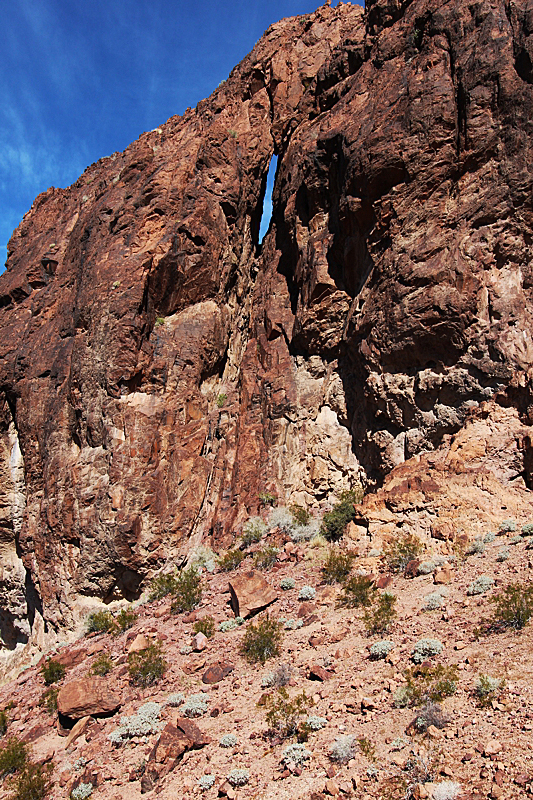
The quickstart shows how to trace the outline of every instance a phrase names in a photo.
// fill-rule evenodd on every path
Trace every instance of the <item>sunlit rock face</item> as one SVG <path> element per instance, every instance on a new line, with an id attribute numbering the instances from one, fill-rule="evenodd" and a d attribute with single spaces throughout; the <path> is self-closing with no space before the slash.
<path id="1" fill-rule="evenodd" d="M 532 15 L 527 2 L 383 2 L 358 7 L 347 4 L 276 23 L 208 100 L 141 137 L 125 151 L 92 165 L 72 187 L 39 195 L 10 241 L 6 273 L 0 277 L 0 424 L 1 636 L 8 650 L 72 631 L 94 601 L 137 597 L 148 574 L 184 556 L 202 540 L 216 549 L 228 546 L 245 518 L 258 511 L 260 492 L 314 506 L 358 480 L 377 487 L 393 469 L 448 442 L 479 409 L 511 408 L 519 439 L 506 480 L 529 488 L 531 400 L 531 267 Z M 274 152 L 278 157 L 271 225 L 262 245 L 259 233 L 268 168 Z"/>

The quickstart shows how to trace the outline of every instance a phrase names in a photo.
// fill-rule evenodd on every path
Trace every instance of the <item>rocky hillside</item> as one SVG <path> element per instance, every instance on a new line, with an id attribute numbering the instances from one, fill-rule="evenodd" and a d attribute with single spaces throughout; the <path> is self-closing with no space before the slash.
<path id="1" fill-rule="evenodd" d="M 6 273 L 0 277 L 0 428 L 1 632 L 6 664 L 24 663 L 38 650 L 76 634 L 90 609 L 137 598 L 155 571 L 184 563 L 201 544 L 222 553 L 260 507 L 260 495 L 270 492 L 282 506 L 297 502 L 318 514 L 358 481 L 373 491 L 356 521 L 370 537 L 405 528 L 430 536 L 438 515 L 451 536 L 483 529 L 488 515 L 500 519 L 503 504 L 525 514 L 532 479 L 531 410 L 531 273 L 532 9 L 528 0 L 435 3 L 428 0 L 368 0 L 365 10 L 347 3 L 276 23 L 210 98 L 91 167 L 68 190 L 51 189 L 37 199 L 10 241 Z M 261 244 L 259 232 L 268 168 L 274 153 L 278 158 L 270 231 Z"/>

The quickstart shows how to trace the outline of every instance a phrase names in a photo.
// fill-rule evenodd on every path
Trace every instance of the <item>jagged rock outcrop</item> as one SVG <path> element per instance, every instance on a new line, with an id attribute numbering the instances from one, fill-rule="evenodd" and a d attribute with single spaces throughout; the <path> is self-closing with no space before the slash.
<path id="1" fill-rule="evenodd" d="M 224 547 L 245 516 L 256 511 L 259 492 L 269 488 L 285 499 L 317 503 L 357 479 L 379 485 L 390 470 L 460 430 L 469 414 L 488 398 L 521 416 L 518 477 L 529 489 L 531 469 L 531 309 L 532 176 L 531 171 L 533 6 L 528 0 L 435 3 L 428 0 L 368 0 L 366 10 L 346 4 L 276 23 L 209 99 L 142 137 L 123 152 L 92 165 L 72 187 L 39 196 L 10 241 L 6 274 L 0 277 L 0 386 L 2 579 L 2 638 L 9 647 L 26 642 L 31 632 L 72 627 L 95 598 L 135 597 L 147 573 L 205 540 Z M 261 247 L 259 228 L 268 167 L 274 151 L 278 158 L 271 227 Z"/>

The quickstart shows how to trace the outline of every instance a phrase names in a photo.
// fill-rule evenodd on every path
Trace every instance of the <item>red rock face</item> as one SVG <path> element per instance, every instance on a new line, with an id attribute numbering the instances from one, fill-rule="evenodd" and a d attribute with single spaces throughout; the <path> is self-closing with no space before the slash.
<path id="1" fill-rule="evenodd" d="M 461 428 L 470 410 L 491 396 L 518 409 L 529 425 L 531 343 L 531 202 L 532 14 L 528 3 L 484 0 L 480 4 L 382 1 L 359 7 L 344 5 L 276 23 L 210 98 L 141 138 L 125 151 L 92 165 L 69 190 L 50 190 L 38 198 L 11 239 L 6 273 L 0 277 L 0 491 L 3 595 L 2 638 L 11 647 L 48 629 L 73 626 L 92 597 L 135 596 L 149 572 L 206 539 L 218 549 L 257 507 L 260 491 L 273 491 L 285 501 L 316 503 L 362 476 L 379 483 L 391 469 Z M 261 248 L 257 239 L 268 167 L 274 150 L 279 157 L 270 230 Z M 515 475 L 532 474 L 525 445 Z"/>

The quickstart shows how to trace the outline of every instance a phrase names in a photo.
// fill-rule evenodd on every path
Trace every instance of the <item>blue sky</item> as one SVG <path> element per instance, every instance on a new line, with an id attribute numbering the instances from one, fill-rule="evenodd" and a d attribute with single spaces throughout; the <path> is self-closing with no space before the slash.
<path id="1" fill-rule="evenodd" d="M 223 3 L 205 0 L 188 3 L 175 0 L 6 0 L 2 3 L 3 41 L 0 75 L 0 272 L 5 262 L 7 240 L 37 195 L 51 186 L 66 187 L 76 180 L 88 164 L 126 147 L 143 132 L 152 129 L 210 94 L 252 47 L 270 24 L 286 16 L 314 11 L 318 0 L 228 0 Z"/>

